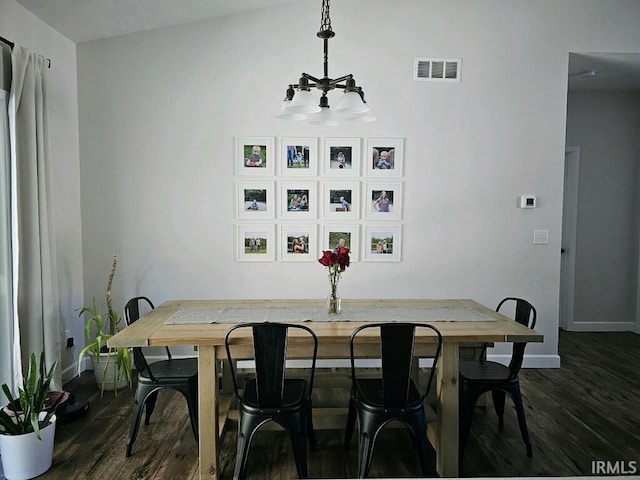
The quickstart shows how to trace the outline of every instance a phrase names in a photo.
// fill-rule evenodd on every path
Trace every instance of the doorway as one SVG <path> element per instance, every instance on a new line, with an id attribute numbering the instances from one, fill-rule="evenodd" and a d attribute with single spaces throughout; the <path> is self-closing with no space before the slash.
<path id="1" fill-rule="evenodd" d="M 562 229 L 561 256 L 560 291 L 560 328 L 569 331 L 573 330 L 574 315 L 575 261 L 577 225 L 580 147 L 565 147 L 563 204 Z"/>

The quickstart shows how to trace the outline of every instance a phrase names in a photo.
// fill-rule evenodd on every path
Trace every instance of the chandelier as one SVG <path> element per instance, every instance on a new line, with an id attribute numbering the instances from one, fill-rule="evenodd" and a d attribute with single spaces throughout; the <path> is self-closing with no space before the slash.
<path id="1" fill-rule="evenodd" d="M 329 0 L 322 0 L 321 24 L 317 36 L 324 41 L 324 75 L 321 79 L 303 72 L 298 83 L 289 85 L 279 113 L 275 117 L 286 120 L 308 120 L 308 123 L 316 125 L 333 126 L 338 125 L 340 120 L 360 122 L 368 122 L 376 120 L 365 101 L 363 89 L 355 83 L 352 73 L 332 80 L 328 75 L 328 40 L 336 35 L 331 28 L 331 22 L 329 14 Z M 335 89 L 339 89 L 344 91 L 334 108 L 330 108 L 327 93 Z M 311 92 L 311 88 L 316 88 L 322 93 L 318 102 Z"/>

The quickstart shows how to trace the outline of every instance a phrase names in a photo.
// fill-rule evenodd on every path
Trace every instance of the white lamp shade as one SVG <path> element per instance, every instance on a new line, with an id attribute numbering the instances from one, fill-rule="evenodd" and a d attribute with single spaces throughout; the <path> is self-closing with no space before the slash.
<path id="1" fill-rule="evenodd" d="M 351 115 L 347 115 L 341 116 L 346 121 L 364 123 L 376 121 L 376 117 L 369 111 L 361 114 Z"/>
<path id="2" fill-rule="evenodd" d="M 335 108 L 335 112 L 346 115 L 352 115 L 364 113 L 368 112 L 370 110 L 368 106 L 363 102 L 361 96 L 356 92 L 345 92 L 340 99 L 338 103 Z"/>
<path id="3" fill-rule="evenodd" d="M 295 93 L 293 99 L 289 103 L 287 110 L 290 112 L 298 114 L 309 114 L 319 112 L 320 108 L 317 101 L 309 90 L 300 90 Z"/>
<path id="4" fill-rule="evenodd" d="M 284 100 L 281 105 L 280 112 L 275 115 L 276 118 L 282 120 L 294 120 L 298 121 L 307 119 L 307 115 L 295 113 L 288 110 L 288 106 L 291 102 L 287 100 Z"/>
<path id="5" fill-rule="evenodd" d="M 336 120 L 331 111 L 329 107 L 323 107 L 320 112 L 310 115 L 308 123 L 313 125 L 330 126 L 336 126 L 340 123 Z"/>

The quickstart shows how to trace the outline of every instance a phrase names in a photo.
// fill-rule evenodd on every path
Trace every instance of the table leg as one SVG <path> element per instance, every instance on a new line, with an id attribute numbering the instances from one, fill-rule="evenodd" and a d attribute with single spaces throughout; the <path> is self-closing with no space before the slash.
<path id="1" fill-rule="evenodd" d="M 458 344 L 445 342 L 443 345 L 437 371 L 438 379 L 437 383 L 438 391 L 437 440 L 436 450 L 437 456 L 437 470 L 441 477 L 458 477 L 458 438 L 459 434 L 458 417 L 459 402 L 458 393 L 459 355 Z"/>
<path id="2" fill-rule="evenodd" d="M 217 480 L 220 476 L 218 458 L 219 442 L 218 433 L 218 371 L 216 357 L 216 347 L 208 345 L 198 347 L 198 400 L 199 422 L 199 480 Z"/>

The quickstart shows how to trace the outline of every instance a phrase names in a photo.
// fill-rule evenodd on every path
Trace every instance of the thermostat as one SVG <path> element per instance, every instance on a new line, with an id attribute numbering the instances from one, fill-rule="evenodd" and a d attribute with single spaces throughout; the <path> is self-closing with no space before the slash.
<path id="1" fill-rule="evenodd" d="M 536 208 L 536 197 L 532 195 L 522 195 L 521 197 L 520 195 L 520 200 L 519 207 L 522 208 Z"/>

